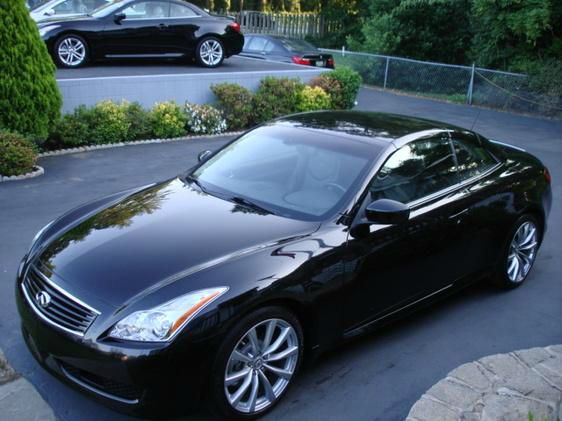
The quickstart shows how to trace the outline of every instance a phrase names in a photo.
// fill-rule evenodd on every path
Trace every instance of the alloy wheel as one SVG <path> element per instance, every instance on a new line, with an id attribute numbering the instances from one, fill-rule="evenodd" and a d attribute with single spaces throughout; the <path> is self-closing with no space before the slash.
<path id="1" fill-rule="evenodd" d="M 507 261 L 507 275 L 510 281 L 514 283 L 520 283 L 525 279 L 531 268 L 535 259 L 538 246 L 538 230 L 535 224 L 530 221 L 526 221 L 518 228 L 514 236 L 510 245 Z"/>
<path id="2" fill-rule="evenodd" d="M 79 39 L 75 37 L 67 37 L 59 43 L 57 51 L 59 59 L 63 64 L 70 67 L 74 67 L 78 66 L 83 63 L 86 57 L 86 47 L 84 43 Z"/>
<path id="3" fill-rule="evenodd" d="M 211 67 L 215 66 L 219 64 L 223 57 L 223 50 L 222 46 L 218 40 L 212 39 L 208 39 L 203 42 L 200 47 L 199 53 L 201 61 L 207 66 Z"/>
<path id="4" fill-rule="evenodd" d="M 265 410 L 275 402 L 288 386 L 295 372 L 298 362 L 300 346 L 298 336 L 294 328 L 287 322 L 281 319 L 274 318 L 260 322 L 247 331 L 237 343 L 229 358 L 226 367 L 224 381 L 224 389 L 227 400 L 233 409 L 241 413 L 250 414 Z"/>

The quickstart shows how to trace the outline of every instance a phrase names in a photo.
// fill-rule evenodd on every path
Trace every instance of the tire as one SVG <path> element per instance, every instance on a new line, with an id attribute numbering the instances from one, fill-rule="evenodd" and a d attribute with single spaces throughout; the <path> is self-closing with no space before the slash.
<path id="1" fill-rule="evenodd" d="M 265 307 L 248 315 L 238 322 L 226 337 L 220 347 L 211 372 L 209 403 L 211 411 L 221 418 L 251 420 L 259 417 L 270 411 L 281 399 L 293 381 L 299 369 L 303 356 L 303 335 L 301 326 L 297 318 L 289 311 L 281 307 Z M 270 340 L 265 339 L 271 327 Z M 257 334 L 252 345 L 252 332 Z M 254 346 L 259 350 L 256 354 Z"/>
<path id="2" fill-rule="evenodd" d="M 512 289 L 520 286 L 527 278 L 535 261 L 540 244 L 542 236 L 540 225 L 535 217 L 527 214 L 520 217 L 511 229 L 503 251 L 493 280 L 496 285 L 505 289 Z"/>
<path id="3" fill-rule="evenodd" d="M 216 37 L 204 37 L 198 44 L 196 50 L 196 60 L 198 64 L 204 67 L 211 68 L 215 68 L 222 64 L 225 57 L 224 45 L 221 40 Z"/>
<path id="4" fill-rule="evenodd" d="M 85 40 L 78 35 L 72 34 L 68 34 L 60 37 L 55 44 L 53 53 L 57 66 L 65 68 L 77 68 L 86 64 L 89 58 L 89 49 Z"/>

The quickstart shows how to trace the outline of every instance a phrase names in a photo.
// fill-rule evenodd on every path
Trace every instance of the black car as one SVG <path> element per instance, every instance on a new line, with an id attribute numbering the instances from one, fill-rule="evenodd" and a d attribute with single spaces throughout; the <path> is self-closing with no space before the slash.
<path id="1" fill-rule="evenodd" d="M 192 4 L 178 0 L 117 0 L 95 10 L 91 15 L 62 19 L 50 19 L 42 21 L 38 24 L 40 34 L 58 66 L 73 68 L 78 67 L 90 61 L 117 58 L 195 58 L 200 65 L 207 67 L 217 67 L 226 58 L 241 52 L 244 42 L 244 38 L 240 31 L 240 25 L 229 18 L 213 16 Z"/>
<path id="2" fill-rule="evenodd" d="M 506 288 L 519 287 L 528 276 L 545 232 L 552 199 L 549 172 L 538 159 L 518 148 L 486 139 L 471 131 L 437 122 L 386 114 L 351 112 L 315 112 L 285 117 L 249 131 L 217 151 L 200 153 L 200 163 L 176 178 L 119 193 L 83 205 L 58 218 L 38 233 L 18 271 L 16 293 L 25 341 L 39 362 L 62 380 L 118 409 L 134 413 L 162 415 L 173 409 L 185 412 L 206 397 L 212 409 L 225 417 L 253 418 L 273 408 L 291 384 L 304 358 L 312 358 L 342 340 L 360 334 L 485 277 Z"/>
<path id="3" fill-rule="evenodd" d="M 332 55 L 321 51 L 305 40 L 297 39 L 274 35 L 254 34 L 246 34 L 242 54 L 240 55 L 253 58 L 266 59 L 274 61 L 329 68 L 334 68 L 334 60 Z"/>

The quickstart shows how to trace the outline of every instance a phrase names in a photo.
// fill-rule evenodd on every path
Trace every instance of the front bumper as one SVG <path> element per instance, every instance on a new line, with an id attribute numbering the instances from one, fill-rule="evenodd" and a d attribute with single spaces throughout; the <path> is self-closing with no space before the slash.
<path id="1" fill-rule="evenodd" d="M 22 321 L 22 333 L 29 350 L 41 365 L 57 377 L 73 387 L 93 397 L 107 406 L 124 413 L 145 416 L 167 417 L 185 413 L 198 407 L 206 387 L 206 381 L 213 355 L 205 344 L 189 343 L 178 341 L 167 346 L 160 344 L 128 344 L 99 341 L 75 336 L 50 326 L 38 317 L 23 295 L 19 280 L 16 289 L 16 298 L 18 310 Z"/>

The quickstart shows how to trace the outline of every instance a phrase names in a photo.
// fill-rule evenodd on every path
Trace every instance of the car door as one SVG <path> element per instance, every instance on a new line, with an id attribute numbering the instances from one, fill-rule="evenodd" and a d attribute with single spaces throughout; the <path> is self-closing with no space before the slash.
<path id="1" fill-rule="evenodd" d="M 410 217 L 408 222 L 398 225 L 358 225 L 351 230 L 347 249 L 349 264 L 354 268 L 347 286 L 349 301 L 345 318 L 347 327 L 351 329 L 380 318 L 440 290 L 450 287 L 458 273 L 457 268 L 463 258 L 458 249 L 450 247 L 457 237 L 457 215 L 462 215 L 463 203 L 459 202 L 459 186 L 455 160 L 448 132 L 443 132 L 438 135 L 408 143 L 390 155 L 370 183 L 358 216 L 362 215 L 368 203 L 380 199 L 392 199 L 410 206 Z"/>
<path id="2" fill-rule="evenodd" d="M 195 10 L 184 4 L 173 2 L 171 1 L 168 25 L 168 29 L 173 39 L 173 51 L 184 55 L 187 54 L 191 54 L 195 51 L 197 40 L 195 33 L 200 28 L 200 17 Z"/>
<path id="3" fill-rule="evenodd" d="M 170 3 L 163 0 L 141 0 L 128 5 L 117 11 L 114 15 L 109 17 L 104 29 L 102 40 L 102 47 L 107 57 L 125 57 L 129 56 L 158 57 L 174 54 L 174 40 L 173 35 L 169 28 L 169 19 Z"/>

